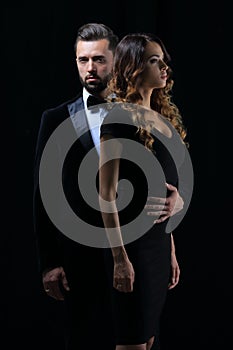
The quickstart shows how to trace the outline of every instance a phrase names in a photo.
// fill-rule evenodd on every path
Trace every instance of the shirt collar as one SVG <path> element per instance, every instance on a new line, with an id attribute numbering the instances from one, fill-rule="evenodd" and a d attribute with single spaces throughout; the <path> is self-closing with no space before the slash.
<path id="1" fill-rule="evenodd" d="M 87 109 L 87 99 L 90 94 L 84 87 L 83 90 L 83 96 L 84 108 Z"/>

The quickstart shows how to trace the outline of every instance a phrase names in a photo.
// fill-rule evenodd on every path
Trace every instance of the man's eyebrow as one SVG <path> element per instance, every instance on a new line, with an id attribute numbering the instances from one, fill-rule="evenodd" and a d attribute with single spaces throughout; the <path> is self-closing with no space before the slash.
<path id="1" fill-rule="evenodd" d="M 103 55 L 95 55 L 90 58 L 94 59 L 105 58 L 105 56 Z M 83 55 L 85 56 L 79 56 L 76 58 L 81 59 L 85 59 L 89 57 L 87 56 Z"/>
<path id="2" fill-rule="evenodd" d="M 105 56 L 103 55 L 97 55 L 93 56 L 94 59 L 105 58 Z"/>
<path id="3" fill-rule="evenodd" d="M 77 59 L 84 59 L 88 57 L 84 55 L 85 56 L 77 56 Z"/>

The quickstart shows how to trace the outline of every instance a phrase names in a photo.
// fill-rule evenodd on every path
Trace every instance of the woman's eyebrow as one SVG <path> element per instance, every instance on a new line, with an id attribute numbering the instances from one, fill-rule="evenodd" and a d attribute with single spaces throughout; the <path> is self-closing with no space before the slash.
<path id="1" fill-rule="evenodd" d="M 160 56 L 159 54 L 153 54 L 149 56 L 148 59 L 149 59 L 155 56 L 155 57 L 164 59 L 164 55 Z"/>

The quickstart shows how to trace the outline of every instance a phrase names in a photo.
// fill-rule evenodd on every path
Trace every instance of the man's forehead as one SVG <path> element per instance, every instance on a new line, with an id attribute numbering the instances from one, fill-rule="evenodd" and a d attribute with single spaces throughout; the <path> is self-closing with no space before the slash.
<path id="1" fill-rule="evenodd" d="M 98 56 L 105 55 L 109 50 L 109 43 L 107 39 L 100 39 L 102 40 L 90 41 L 79 41 L 77 45 L 76 54 L 80 56 Z"/>

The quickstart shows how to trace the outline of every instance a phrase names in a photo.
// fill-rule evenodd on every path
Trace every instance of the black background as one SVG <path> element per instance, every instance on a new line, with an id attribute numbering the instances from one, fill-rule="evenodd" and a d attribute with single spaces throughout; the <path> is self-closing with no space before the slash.
<path id="1" fill-rule="evenodd" d="M 229 11 L 223 2 L 173 0 L 143 1 L 138 4 L 132 1 L 104 2 L 91 2 L 43 0 L 39 2 L 27 1 L 1 5 L 2 61 L 2 110 L 1 120 L 2 162 L 1 173 L 3 177 L 1 189 L 2 209 L 2 234 L 1 269 L 3 338 L 7 341 L 3 349 L 63 349 L 61 336 L 62 322 L 62 304 L 44 295 L 37 269 L 35 242 L 32 223 L 32 172 L 35 144 L 41 116 L 44 109 L 55 106 L 75 96 L 80 86 L 76 67 L 73 47 L 78 27 L 88 22 L 102 22 L 108 25 L 121 37 L 127 33 L 143 31 L 158 34 L 164 41 L 171 55 L 175 81 L 173 99 L 179 107 L 188 130 L 188 138 L 194 171 L 194 189 L 192 202 L 184 219 L 175 232 L 177 255 L 181 269 L 181 279 L 179 285 L 169 293 L 162 321 L 163 350 L 177 349 L 230 349 L 232 342 L 232 321 L 230 315 L 230 303 L 232 295 L 232 247 L 230 243 L 231 221 L 231 205 L 227 204 L 231 186 L 229 165 L 230 159 L 226 141 L 230 141 L 228 134 L 232 112 L 232 71 L 228 40 L 231 22 Z"/>

